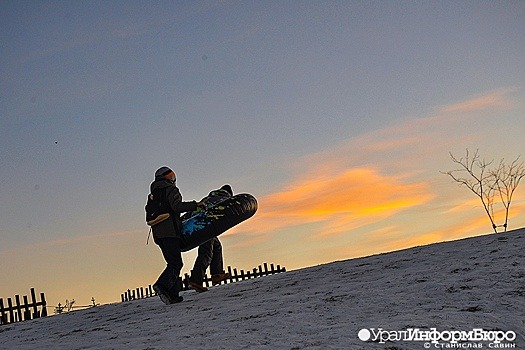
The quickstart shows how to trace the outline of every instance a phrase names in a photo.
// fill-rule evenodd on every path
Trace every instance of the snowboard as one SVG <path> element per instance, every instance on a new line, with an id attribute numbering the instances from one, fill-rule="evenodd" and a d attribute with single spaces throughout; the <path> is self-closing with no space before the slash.
<path id="1" fill-rule="evenodd" d="M 254 215 L 257 209 L 257 201 L 255 197 L 246 193 L 235 195 L 217 203 L 203 211 L 183 221 L 182 228 L 182 234 L 181 251 L 185 252 L 195 248 L 209 240 L 220 235 L 229 229 L 248 219 Z"/>

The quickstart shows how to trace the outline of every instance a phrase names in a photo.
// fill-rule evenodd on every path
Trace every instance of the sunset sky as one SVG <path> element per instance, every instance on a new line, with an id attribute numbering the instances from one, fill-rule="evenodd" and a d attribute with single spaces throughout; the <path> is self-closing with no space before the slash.
<path id="1" fill-rule="evenodd" d="M 464 157 L 467 148 L 490 160 L 525 158 L 525 1 L 156 1 L 1 1 L 0 6 L 0 223 L 0 298 L 28 294 L 31 287 L 45 293 L 51 306 L 75 298 L 77 305 L 89 305 L 91 297 L 102 303 L 118 301 L 123 290 L 152 284 L 165 266 L 158 246 L 146 243 L 148 228 L 144 221 L 144 206 L 155 169 L 167 165 L 177 172 L 177 183 L 185 200 L 199 200 L 210 191 L 228 182 L 236 193 L 247 192 L 257 196 L 260 208 L 255 216 L 222 236 L 225 264 L 248 270 L 266 261 L 293 269 L 484 233 L 493 231 L 478 198 L 440 172 L 455 169 L 448 152 Z M 510 214 L 510 229 L 525 226 L 525 184 L 519 185 Z M 184 253 L 184 272 L 191 270 L 196 252 Z"/>

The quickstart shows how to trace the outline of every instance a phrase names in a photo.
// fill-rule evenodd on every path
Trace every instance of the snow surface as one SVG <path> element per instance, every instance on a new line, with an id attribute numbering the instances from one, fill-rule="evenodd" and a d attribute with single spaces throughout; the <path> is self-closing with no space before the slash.
<path id="1" fill-rule="evenodd" d="M 384 343 L 359 340 L 358 333 L 363 329 L 399 332 L 414 328 L 428 331 L 435 327 L 437 331 L 470 331 L 475 328 L 491 331 L 515 332 L 515 341 L 500 343 L 519 349 L 525 349 L 525 228 L 504 234 L 496 234 L 414 248 L 390 253 L 332 263 L 212 288 L 207 293 L 183 292 L 184 302 L 167 306 L 156 298 L 106 305 L 56 316 L 0 326 L 0 349 L 176 349 L 180 347 L 195 349 L 390 349 L 401 349 L 450 348 L 451 343 L 443 342 L 437 347 L 430 342 L 393 340 Z M 457 344 L 467 348 L 490 348 L 491 342 L 470 341 Z"/>

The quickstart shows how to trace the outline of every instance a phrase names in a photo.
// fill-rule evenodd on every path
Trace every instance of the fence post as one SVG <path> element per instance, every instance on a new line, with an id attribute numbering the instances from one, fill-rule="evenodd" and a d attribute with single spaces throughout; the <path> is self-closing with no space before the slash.
<path id="1" fill-rule="evenodd" d="M 0 298 L 0 324 L 7 324 L 7 314 L 4 313 L 4 307 L 3 298 Z"/>
<path id="2" fill-rule="evenodd" d="M 25 296 L 23 296 L 24 304 L 24 319 L 26 320 L 30 320 L 32 319 L 30 310 L 29 309 L 29 305 L 28 298 L 25 294 Z"/>
<path id="3" fill-rule="evenodd" d="M 233 269 L 234 273 L 232 272 L 232 267 L 230 266 L 228 266 L 228 272 L 230 276 L 228 279 L 228 280 L 224 282 L 227 283 L 232 283 L 234 282 L 233 279 L 235 273 L 235 276 L 237 276 L 237 272 L 235 268 L 234 271 Z M 228 281 L 229 279 L 229 282 L 226 282 Z"/>
<path id="4" fill-rule="evenodd" d="M 11 324 L 14 320 L 15 319 L 13 307 L 12 300 L 11 298 L 8 298 L 8 308 L 10 319 Z"/>
<path id="5" fill-rule="evenodd" d="M 16 306 L 15 306 L 18 317 L 18 321 L 22 321 L 23 320 L 22 315 L 22 313 L 20 301 L 20 297 L 19 295 L 15 295 L 15 298 Z"/>
<path id="6" fill-rule="evenodd" d="M 35 290 L 36 289 L 32 288 L 30 290 L 32 304 L 33 312 L 33 318 L 38 318 L 39 316 L 39 312 L 37 306 L 37 301 L 36 297 Z"/>
<path id="7" fill-rule="evenodd" d="M 42 310 L 40 314 L 41 317 L 47 317 L 47 304 L 44 293 L 42 291 L 40 294 L 42 309 Z"/>

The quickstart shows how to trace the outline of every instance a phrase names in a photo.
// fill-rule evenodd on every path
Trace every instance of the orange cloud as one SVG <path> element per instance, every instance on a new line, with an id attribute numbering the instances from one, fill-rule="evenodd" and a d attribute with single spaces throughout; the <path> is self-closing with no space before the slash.
<path id="1" fill-rule="evenodd" d="M 457 204 L 455 204 L 449 208 L 445 213 L 454 214 L 471 211 L 474 210 L 478 210 L 477 208 L 481 209 L 482 211 L 482 204 L 479 198 L 475 197 L 472 193 L 472 198 L 468 200 L 465 200 Z"/>
<path id="2" fill-rule="evenodd" d="M 306 156 L 291 164 L 292 170 L 302 176 L 276 192 L 259 198 L 259 211 L 254 218 L 234 229 L 231 233 L 242 231 L 250 234 L 237 244 L 247 245 L 264 242 L 277 230 L 303 226 L 309 237 L 317 237 L 347 233 L 416 207 L 419 212 L 413 214 L 429 222 L 423 226 L 431 232 L 423 236 L 407 237 L 406 229 L 403 237 L 391 237 L 392 247 L 429 243 L 442 238 L 455 237 L 461 233 L 448 234 L 444 231 L 437 232 L 436 227 L 446 223 L 432 224 L 436 214 L 442 213 L 448 217 L 464 217 L 469 215 L 468 209 L 483 216 L 483 210 L 475 198 L 458 206 L 449 199 L 455 189 L 440 172 L 450 166 L 449 151 L 458 147 L 462 148 L 481 141 L 487 135 L 480 122 L 492 115 L 496 111 L 503 111 L 518 104 L 512 95 L 517 90 L 509 88 L 489 92 L 480 96 L 438 108 L 430 116 L 409 119 L 394 125 L 351 138 L 334 146 Z M 487 228 L 487 223 L 470 223 L 478 229 Z M 435 193 L 441 193 L 436 201 L 431 203 Z M 448 212 L 440 212 L 441 208 L 449 208 Z M 427 203 L 427 207 L 417 207 Z"/>
<path id="3" fill-rule="evenodd" d="M 465 217 L 467 214 L 472 216 L 467 223 L 461 223 L 461 226 L 482 229 L 484 228 L 490 230 L 490 221 L 481 201 L 479 198 L 472 194 L 471 193 L 471 198 L 452 204 L 450 208 L 443 212 L 444 215 L 455 215 Z M 521 198 L 520 193 L 516 191 L 516 195 L 509 209 L 509 227 L 515 219 L 522 217 L 523 213 L 525 210 L 525 202 L 519 198 Z M 493 217 L 497 226 L 503 225 L 505 220 L 506 212 L 499 198 L 497 195 L 494 199 L 493 207 L 491 211 Z M 498 227 L 498 231 L 502 230 Z"/>
<path id="4" fill-rule="evenodd" d="M 255 217 L 241 226 L 242 231 L 256 234 L 267 233 L 288 227 L 315 223 L 320 224 L 319 236 L 340 234 L 391 216 L 401 211 L 424 203 L 434 197 L 426 183 L 406 183 L 402 181 L 402 176 L 386 176 L 381 174 L 373 168 L 352 168 L 330 176 L 319 175 L 297 180 L 279 192 L 273 193 L 259 199 L 259 211 Z"/>
<path id="5" fill-rule="evenodd" d="M 405 238 L 399 237 L 388 242 L 383 247 L 384 251 L 389 251 L 396 250 L 439 242 L 454 240 L 480 235 L 482 233 L 488 234 L 493 232 L 488 216 L 484 213 L 481 204 L 475 208 L 470 205 L 474 202 L 471 200 L 464 202 L 464 205 L 459 205 L 452 210 L 458 210 L 463 211 L 467 208 L 471 208 L 471 215 L 459 217 L 448 225 L 428 232 Z M 512 224 L 514 220 L 522 216 L 525 211 L 525 203 L 517 203 L 509 212 L 509 230 L 517 227 Z M 500 226 L 503 222 L 504 212 L 500 209 L 495 213 L 496 217 L 496 223 Z M 503 232 L 503 228 L 499 227 L 497 232 Z M 447 216 L 450 216 L 450 211 L 443 213 Z"/>
<path id="6" fill-rule="evenodd" d="M 363 234 L 359 237 L 358 244 L 340 247 L 336 252 L 342 257 L 349 256 L 366 256 L 383 252 L 395 251 L 408 248 L 457 239 L 478 235 L 483 232 L 490 233 L 490 227 L 488 219 L 480 212 L 476 212 L 476 215 L 458 222 L 458 220 L 453 220 L 444 224 L 439 224 L 438 228 L 432 229 L 426 232 L 419 232 L 410 227 L 392 226 L 383 227 Z"/>
<path id="7" fill-rule="evenodd" d="M 461 102 L 440 107 L 441 111 L 446 113 L 455 112 L 467 112 L 484 110 L 490 108 L 508 108 L 513 107 L 515 103 L 508 98 L 509 94 L 516 91 L 516 89 L 509 88 L 505 89 L 498 89 L 491 92 L 487 94 L 470 99 L 466 101 Z"/>

